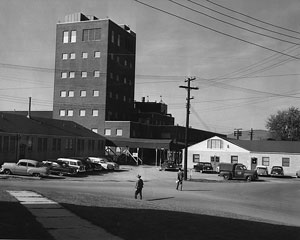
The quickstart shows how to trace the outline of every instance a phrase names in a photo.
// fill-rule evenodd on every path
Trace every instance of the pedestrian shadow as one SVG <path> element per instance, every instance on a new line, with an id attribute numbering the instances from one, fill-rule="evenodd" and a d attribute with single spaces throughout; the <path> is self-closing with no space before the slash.
<path id="1" fill-rule="evenodd" d="M 149 199 L 146 201 L 155 201 L 162 200 L 171 199 L 175 197 L 165 197 L 163 198 L 162 198 Z"/>

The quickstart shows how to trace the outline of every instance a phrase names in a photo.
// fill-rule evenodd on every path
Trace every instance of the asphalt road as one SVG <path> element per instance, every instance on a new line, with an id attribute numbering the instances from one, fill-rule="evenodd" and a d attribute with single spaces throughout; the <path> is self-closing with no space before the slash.
<path id="1" fill-rule="evenodd" d="M 137 173 L 141 174 L 145 182 L 145 187 L 143 191 L 144 197 L 142 201 L 150 204 L 155 208 L 195 213 L 229 217 L 295 226 L 300 226 L 300 209 L 299 205 L 300 193 L 300 179 L 293 178 L 287 179 L 283 178 L 262 178 L 257 182 L 253 182 L 233 181 L 225 182 L 220 178 L 215 175 L 193 173 L 192 180 L 184 182 L 183 191 L 179 191 L 175 190 L 176 172 L 168 172 L 160 171 L 153 167 L 141 167 L 123 167 L 123 171 L 118 172 L 104 173 L 85 177 L 61 178 L 50 178 L 38 180 L 26 179 L 8 179 L 0 181 L 0 185 L 2 189 L 20 189 L 33 190 L 41 192 L 46 191 L 71 192 L 81 194 L 97 194 L 116 199 L 132 199 L 133 197 L 136 178 Z"/>

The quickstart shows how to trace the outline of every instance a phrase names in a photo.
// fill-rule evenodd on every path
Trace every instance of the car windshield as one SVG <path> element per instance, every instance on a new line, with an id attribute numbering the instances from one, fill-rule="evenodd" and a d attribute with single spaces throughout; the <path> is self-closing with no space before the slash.
<path id="1" fill-rule="evenodd" d="M 281 170 L 281 167 L 273 167 L 273 170 Z"/>
<path id="2" fill-rule="evenodd" d="M 211 164 L 209 163 L 204 163 L 205 166 L 211 166 Z"/>

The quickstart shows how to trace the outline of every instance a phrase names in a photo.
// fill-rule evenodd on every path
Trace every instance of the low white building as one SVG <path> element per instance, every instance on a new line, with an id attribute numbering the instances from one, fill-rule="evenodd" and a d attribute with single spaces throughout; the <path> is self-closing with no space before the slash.
<path id="1" fill-rule="evenodd" d="M 211 162 L 215 170 L 220 162 L 231 163 L 242 163 L 249 169 L 255 169 L 257 165 L 267 166 L 269 174 L 273 166 L 282 166 L 284 170 L 284 174 L 294 176 L 297 170 L 300 170 L 300 142 L 290 141 L 264 141 L 258 140 L 254 141 L 246 140 L 240 140 L 221 138 L 216 136 L 190 146 L 188 149 L 187 168 L 191 169 L 199 162 Z"/>

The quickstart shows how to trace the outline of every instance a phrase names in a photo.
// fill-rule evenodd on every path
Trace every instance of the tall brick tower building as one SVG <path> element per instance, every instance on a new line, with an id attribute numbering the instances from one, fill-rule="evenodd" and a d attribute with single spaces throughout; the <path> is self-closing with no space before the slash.
<path id="1" fill-rule="evenodd" d="M 53 113 L 53 118 L 57 119 L 72 120 L 100 134 L 104 134 L 105 128 L 105 121 L 130 121 L 133 112 L 134 102 L 135 70 L 135 59 L 136 35 L 127 25 L 118 25 L 108 19 L 99 19 L 93 16 L 87 16 L 81 13 L 76 13 L 65 17 L 65 21 L 57 24 L 56 33 L 56 45 L 55 68 Z"/>

